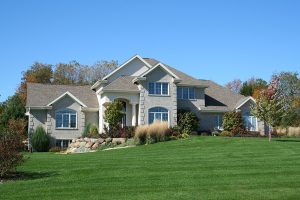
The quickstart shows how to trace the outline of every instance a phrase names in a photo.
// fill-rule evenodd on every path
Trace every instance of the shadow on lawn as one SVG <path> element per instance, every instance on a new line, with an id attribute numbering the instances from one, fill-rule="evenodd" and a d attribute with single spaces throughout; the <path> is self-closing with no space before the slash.
<path id="1" fill-rule="evenodd" d="M 1 182 L 13 181 L 26 180 L 32 180 L 46 178 L 59 175 L 55 172 L 13 172 L 0 179 Z"/>
<path id="2" fill-rule="evenodd" d="M 279 142 L 300 142 L 300 140 L 295 140 L 281 139 L 277 139 L 274 141 Z"/>

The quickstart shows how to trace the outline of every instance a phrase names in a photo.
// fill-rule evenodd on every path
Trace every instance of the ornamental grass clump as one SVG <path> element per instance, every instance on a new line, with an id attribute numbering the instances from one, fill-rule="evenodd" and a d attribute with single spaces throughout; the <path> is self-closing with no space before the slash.
<path id="1" fill-rule="evenodd" d="M 155 122 L 149 125 L 138 126 L 135 131 L 135 140 L 136 140 L 138 144 L 150 144 L 154 143 L 168 140 L 168 138 L 170 138 L 171 131 L 169 127 L 167 122 L 155 121 Z"/>

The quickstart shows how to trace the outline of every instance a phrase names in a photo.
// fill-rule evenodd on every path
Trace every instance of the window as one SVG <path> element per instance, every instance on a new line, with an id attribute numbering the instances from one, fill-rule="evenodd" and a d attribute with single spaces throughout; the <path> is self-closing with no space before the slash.
<path id="1" fill-rule="evenodd" d="M 180 99 L 195 99 L 195 88 L 187 87 L 177 87 L 177 98 Z"/>
<path id="2" fill-rule="evenodd" d="M 169 83 L 163 82 L 152 82 L 150 83 L 149 84 L 149 94 L 156 95 L 169 95 Z"/>
<path id="3" fill-rule="evenodd" d="M 73 140 L 63 139 L 62 140 L 61 139 L 57 140 L 56 141 L 56 145 L 54 146 L 62 148 L 63 150 L 63 148 L 67 148 L 72 141 Z"/>
<path id="4" fill-rule="evenodd" d="M 250 131 L 257 131 L 257 118 L 253 116 L 249 115 L 244 115 L 246 116 L 243 116 L 244 125 L 247 130 Z"/>
<path id="5" fill-rule="evenodd" d="M 216 115 L 215 118 L 215 126 L 214 127 L 219 130 L 223 130 L 223 126 L 222 128 L 223 124 L 223 116 L 221 115 Z"/>
<path id="6" fill-rule="evenodd" d="M 77 128 L 77 113 L 75 111 L 71 110 L 64 110 L 56 112 L 56 128 L 71 129 Z"/>
<path id="7" fill-rule="evenodd" d="M 168 123 L 169 119 L 168 114 L 168 110 L 164 108 L 160 107 L 155 107 L 150 109 L 149 110 L 149 124 L 150 124 L 157 120 L 162 121 L 167 121 Z"/>

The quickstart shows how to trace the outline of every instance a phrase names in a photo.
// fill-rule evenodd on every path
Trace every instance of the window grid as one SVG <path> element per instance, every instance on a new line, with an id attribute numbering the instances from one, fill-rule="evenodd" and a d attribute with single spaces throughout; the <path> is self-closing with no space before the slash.
<path id="1" fill-rule="evenodd" d="M 77 113 L 74 111 L 66 110 L 64 111 L 60 111 L 56 113 L 56 128 L 61 129 L 73 129 L 77 128 Z"/>
<path id="2" fill-rule="evenodd" d="M 153 108 L 149 109 L 149 120 L 148 118 L 149 124 L 150 124 L 157 120 L 162 121 L 167 121 L 167 122 L 169 121 L 169 117 L 168 110 L 164 108 L 158 107 Z"/>
<path id="3" fill-rule="evenodd" d="M 191 99 L 191 100 L 195 99 L 195 88 L 187 87 L 178 87 L 177 90 L 177 97 L 178 99 L 182 99 L 186 100 Z"/>
<path id="4" fill-rule="evenodd" d="M 150 82 L 149 85 L 149 94 L 152 95 L 158 95 L 165 96 L 169 95 L 169 83 L 163 82 Z"/>

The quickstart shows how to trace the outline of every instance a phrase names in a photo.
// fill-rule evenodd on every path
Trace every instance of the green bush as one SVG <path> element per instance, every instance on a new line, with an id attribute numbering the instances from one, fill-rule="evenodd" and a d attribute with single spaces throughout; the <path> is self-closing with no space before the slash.
<path id="1" fill-rule="evenodd" d="M 230 131 L 230 132 L 234 129 L 240 128 L 238 129 L 244 129 L 243 121 L 242 116 L 240 112 L 226 112 L 224 115 L 223 120 L 223 124 L 222 124 L 225 131 Z"/>
<path id="2" fill-rule="evenodd" d="M 90 132 L 91 126 L 92 126 L 91 123 L 88 123 L 85 127 L 82 133 L 82 137 L 88 137 L 88 136 Z"/>
<path id="3" fill-rule="evenodd" d="M 177 128 L 181 135 L 182 134 L 191 134 L 192 131 L 197 131 L 197 130 L 199 126 L 199 120 L 195 113 L 194 113 L 190 111 L 184 110 L 179 110 L 178 113 L 177 118 L 178 116 L 177 122 L 178 120 L 177 127 Z"/>
<path id="4" fill-rule="evenodd" d="M 92 125 L 90 129 L 90 131 L 88 137 L 94 138 L 98 138 L 99 136 L 98 130 L 96 126 L 94 125 Z"/>
<path id="5" fill-rule="evenodd" d="M 235 135 L 231 132 L 229 131 L 225 131 L 225 130 L 221 132 L 220 135 L 220 136 L 231 137 Z"/>
<path id="6" fill-rule="evenodd" d="M 44 152 L 48 151 L 49 147 L 49 138 L 44 129 L 42 126 L 38 126 L 35 131 L 32 137 L 32 141 L 31 139 L 33 149 L 39 152 Z"/>

